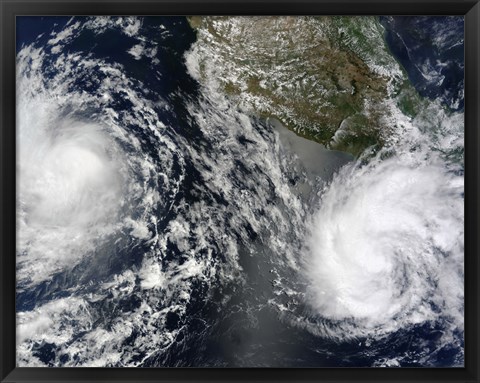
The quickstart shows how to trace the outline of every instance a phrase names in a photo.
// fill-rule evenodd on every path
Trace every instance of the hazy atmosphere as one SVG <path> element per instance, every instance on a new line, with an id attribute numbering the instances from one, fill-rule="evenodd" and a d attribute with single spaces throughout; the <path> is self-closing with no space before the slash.
<path id="1" fill-rule="evenodd" d="M 17 17 L 17 130 L 17 335 L 17 365 L 25 367 L 464 367 L 464 17 L 199 17 Z"/>

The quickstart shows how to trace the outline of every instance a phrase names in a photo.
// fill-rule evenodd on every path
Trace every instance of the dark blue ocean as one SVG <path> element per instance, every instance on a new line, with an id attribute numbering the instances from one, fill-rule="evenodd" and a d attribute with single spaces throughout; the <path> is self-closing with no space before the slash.
<path id="1" fill-rule="evenodd" d="M 150 355 L 134 353 L 137 342 L 144 335 L 135 327 L 121 346 L 132 353 L 130 361 L 144 367 L 174 367 L 191 366 L 218 367 L 259 366 L 284 367 L 368 367 L 380 355 L 386 360 L 412 351 L 412 358 L 403 358 L 402 367 L 418 366 L 418 347 L 433 346 L 442 333 L 442 325 L 423 324 L 396 332 L 381 340 L 368 342 L 356 340 L 341 342 L 314 336 L 308 331 L 278 319 L 278 313 L 267 305 L 251 313 L 249 309 L 270 299 L 272 278 L 268 259 L 255 258 L 247 255 L 248 244 L 260 244 L 263 236 L 245 221 L 240 229 L 235 220 L 234 205 L 210 187 L 204 174 L 199 171 L 194 160 L 178 150 L 172 157 L 168 176 L 173 180 L 180 180 L 178 190 L 170 194 L 162 180 L 146 179 L 145 183 L 163 193 L 168 203 L 152 207 L 151 214 L 159 218 L 147 228 L 161 232 L 168 229 L 171 222 L 182 214 L 177 205 L 213 204 L 220 209 L 233 209 L 223 229 L 236 235 L 240 246 L 238 262 L 248 276 L 251 286 L 238 286 L 233 282 L 218 286 L 201 279 L 190 282 L 189 289 L 191 295 L 184 311 L 173 309 L 166 314 L 164 327 L 177 338 L 167 351 L 158 350 Z M 201 98 L 200 86 L 187 72 L 184 55 L 197 38 L 184 17 L 144 17 L 141 29 L 142 35 L 152 42 L 159 38 L 158 24 L 165 30 L 154 56 L 137 59 L 127 52 L 139 41 L 114 29 L 103 32 L 99 38 L 93 30 L 84 29 L 78 37 L 66 43 L 62 52 L 80 53 L 112 65 L 120 64 L 129 78 L 144 85 L 138 91 L 155 112 L 155 118 L 169 128 L 167 135 L 174 141 L 177 136 L 206 158 L 218 147 L 218 143 L 203 132 L 192 117 L 192 110 Z M 453 45 L 451 35 L 463 36 L 463 18 L 427 17 L 380 17 L 386 31 L 385 38 L 392 53 L 406 71 L 411 81 L 421 96 L 439 100 L 450 110 L 464 110 L 463 90 L 464 48 L 463 40 Z M 95 254 L 75 266 L 33 286 L 18 286 L 16 300 L 17 312 L 27 312 L 56 299 L 97 294 L 111 275 L 141 269 L 145 253 L 151 250 L 149 242 L 132 246 L 126 236 L 95 250 Z M 17 52 L 29 45 L 46 46 L 51 38 L 50 31 L 59 31 L 72 24 L 70 17 L 17 17 Z M 144 302 L 141 290 L 135 288 L 123 297 L 108 295 L 91 303 L 96 316 L 93 325 L 113 328 L 114 319 L 130 312 L 137 312 Z M 137 138 L 143 154 L 148 157 L 159 172 L 165 166 L 157 155 L 157 138 L 149 135 L 137 120 L 125 118 L 125 129 Z M 66 355 L 58 357 L 58 350 L 69 346 L 39 340 L 32 345 L 32 354 L 44 364 L 53 365 L 71 362 Z M 75 91 L 95 94 L 106 75 L 101 73 L 99 67 L 93 67 L 75 78 Z M 167 240 L 161 262 L 165 271 L 173 261 L 181 267 L 191 262 L 176 242 Z M 428 364 L 435 366 L 450 366 L 458 363 L 459 349 L 453 346 L 442 348 Z M 248 168 L 239 160 L 234 167 L 242 179 L 237 185 L 253 194 L 256 188 L 247 181 L 258 168 Z M 57 58 L 54 53 L 43 61 L 42 71 L 46 82 L 59 76 L 54 64 Z M 138 107 L 127 97 L 118 97 L 107 106 L 117 113 Z M 90 109 L 78 111 L 65 109 L 63 113 L 84 119 L 99 116 L 103 111 L 91 104 Z M 263 120 L 253 118 L 255 129 L 265 129 L 265 140 L 269 140 L 273 130 Z M 214 244 L 208 256 L 221 263 L 225 250 Z M 271 192 L 265 200 L 265 205 L 276 204 L 273 184 L 265 188 Z M 238 145 L 246 150 L 254 144 L 242 135 Z M 86 335 L 80 330 L 68 340 L 72 344 Z M 158 311 L 169 309 L 167 303 L 158 303 Z M 193 236 L 186 240 L 192 247 L 199 238 Z M 133 153 L 133 149 L 126 144 L 119 143 L 126 152 Z M 220 304 L 225 296 L 231 297 L 228 302 Z M 416 345 L 416 339 L 422 339 L 422 345 Z M 184 304 L 180 296 L 176 304 Z M 83 22 L 83 17 L 73 20 Z M 145 311 L 145 316 L 154 315 Z"/>

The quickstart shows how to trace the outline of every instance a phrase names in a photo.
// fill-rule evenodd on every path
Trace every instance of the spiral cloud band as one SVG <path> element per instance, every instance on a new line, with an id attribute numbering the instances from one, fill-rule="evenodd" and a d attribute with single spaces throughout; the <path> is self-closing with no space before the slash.
<path id="1" fill-rule="evenodd" d="M 414 118 L 405 116 L 393 101 L 385 120 L 391 133 L 382 149 L 367 151 L 357 159 L 298 136 L 278 123 L 255 115 L 246 103 L 235 102 L 225 93 L 213 46 L 201 44 L 184 18 L 73 17 L 19 48 L 17 57 L 17 365 L 21 366 L 149 367 L 168 366 L 283 366 L 287 362 L 296 367 L 329 366 L 440 366 L 445 353 L 452 355 L 449 365 L 463 365 L 463 256 L 464 248 L 463 113 L 445 110 L 439 102 L 432 101 Z M 111 48 L 112 35 L 119 46 Z M 403 73 L 397 64 L 394 75 Z"/>
<path id="2" fill-rule="evenodd" d="M 310 241 L 311 257 L 308 261 L 308 277 L 311 282 L 311 304 L 325 317 L 338 320 L 353 318 L 363 328 L 385 330 L 432 319 L 438 316 L 438 310 L 447 311 L 461 318 L 463 299 L 462 289 L 463 283 L 463 177 L 451 174 L 439 164 L 423 166 L 413 164 L 401 157 L 395 157 L 376 164 L 357 169 L 353 168 L 345 169 L 338 174 L 323 197 L 321 206 L 314 219 Z"/>

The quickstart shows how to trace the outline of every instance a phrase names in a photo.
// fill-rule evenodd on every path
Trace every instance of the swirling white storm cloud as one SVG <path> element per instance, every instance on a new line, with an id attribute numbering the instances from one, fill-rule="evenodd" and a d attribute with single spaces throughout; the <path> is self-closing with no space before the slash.
<path id="1" fill-rule="evenodd" d="M 392 331 L 406 325 L 420 323 L 436 318 L 441 313 L 450 313 L 461 326 L 463 309 L 463 177 L 450 172 L 439 159 L 426 164 L 411 158 L 400 155 L 365 167 L 348 167 L 338 174 L 323 196 L 319 210 L 314 216 L 309 244 L 312 253 L 307 261 L 307 275 L 310 282 L 310 303 L 324 317 L 336 320 L 354 319 L 358 330 L 376 332 Z"/>
<path id="2" fill-rule="evenodd" d="M 222 326 L 207 322 L 208 314 L 227 317 L 226 308 L 247 312 L 245 322 L 254 329 L 257 313 L 271 309 L 282 323 L 336 345 L 349 340 L 374 341 L 417 326 L 429 326 L 442 333 L 441 344 L 463 345 L 463 164 L 448 154 L 463 149 L 463 114 L 448 114 L 435 102 L 414 121 L 399 113 L 391 119 L 398 129 L 392 143 L 380 152 L 354 161 L 342 156 L 328 172 L 316 173 L 270 124 L 255 118 L 222 94 L 214 76 L 198 90 L 198 100 L 185 96 L 184 109 L 175 109 L 174 100 L 182 91 L 162 94 L 159 52 L 168 52 L 161 39 L 173 38 L 164 25 L 153 28 L 160 41 L 152 42 L 143 36 L 141 18 L 88 18 L 70 21 L 61 32 L 52 33 L 46 46 L 26 45 L 17 53 L 17 295 L 22 303 L 17 312 L 17 361 L 20 366 L 91 366 L 226 365 L 213 358 L 175 361 L 174 355 L 185 355 L 193 340 L 200 345 Z M 147 63 L 155 86 L 132 75 L 127 66 L 86 52 L 74 52 L 64 47 L 87 32 L 98 38 L 107 31 L 114 31 L 132 42 L 124 53 L 125 60 Z M 195 43 L 180 59 L 191 82 L 198 77 Z M 250 287 L 252 269 L 268 281 Z M 252 290 L 248 301 L 238 303 L 235 299 Z M 176 119 L 181 113 L 187 124 L 180 126 Z"/>

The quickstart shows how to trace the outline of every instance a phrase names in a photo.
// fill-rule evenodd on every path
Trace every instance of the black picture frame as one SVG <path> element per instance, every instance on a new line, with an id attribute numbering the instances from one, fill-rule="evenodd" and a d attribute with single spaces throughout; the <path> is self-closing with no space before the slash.
<path id="1" fill-rule="evenodd" d="M 298 0 L 259 0 L 230 1 L 212 0 L 141 0 L 136 2 L 119 0 L 81 0 L 71 1 L 47 0 L 0 0 L 1 33 L 0 46 L 0 90 L 0 114 L 1 118 L 0 135 L 0 178 L 1 182 L 0 229 L 1 252 L 0 257 L 0 382 L 131 382 L 230 381 L 241 382 L 254 381 L 337 382 L 341 381 L 452 382 L 479 382 L 479 367 L 479 283 L 478 240 L 479 158 L 480 143 L 478 132 L 480 125 L 480 3 L 470 0 L 395 0 L 391 1 L 369 0 Z M 15 214 L 16 179 L 15 140 L 15 20 L 16 15 L 93 15 L 303 15 L 314 14 L 339 15 L 465 15 L 465 232 L 465 368 L 332 368 L 324 369 L 240 368 L 215 369 L 209 368 L 16 368 L 15 347 L 15 239 L 16 235 Z"/>

